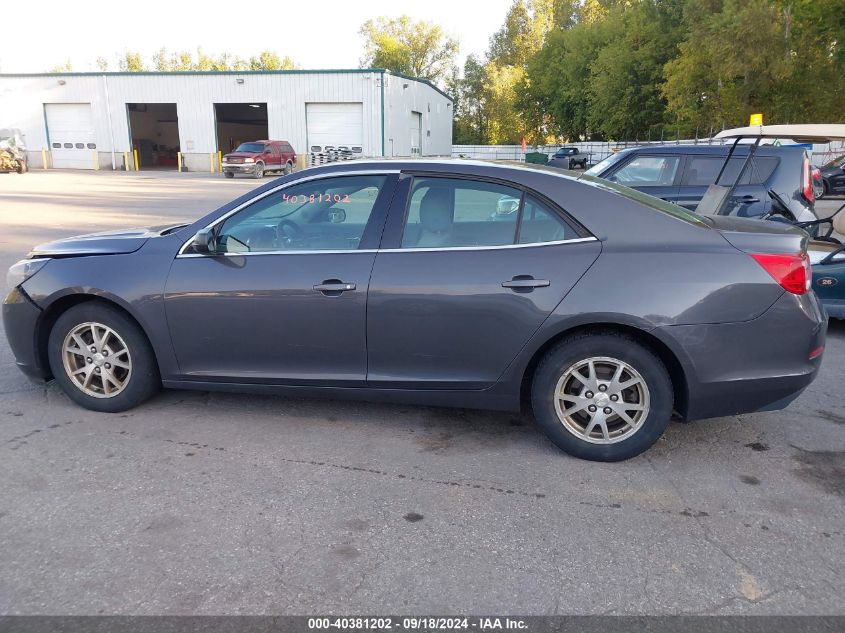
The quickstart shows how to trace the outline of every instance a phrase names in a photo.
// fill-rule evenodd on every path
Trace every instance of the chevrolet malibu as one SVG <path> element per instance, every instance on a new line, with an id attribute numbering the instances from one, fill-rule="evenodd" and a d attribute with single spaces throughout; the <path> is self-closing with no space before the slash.
<path id="1" fill-rule="evenodd" d="M 657 442 L 673 414 L 689 420 L 784 408 L 814 379 L 821 361 L 827 319 L 811 291 L 805 232 L 777 223 L 696 214 L 625 187 L 586 176 L 576 179 L 549 168 L 462 161 L 390 161 L 330 165 L 285 176 L 248 193 L 191 224 L 81 236 L 39 246 L 8 272 L 11 289 L 3 308 L 5 330 L 20 369 L 37 380 L 55 379 L 73 401 L 94 411 L 117 412 L 137 406 L 163 387 L 350 398 L 517 411 L 528 402 L 537 422 L 559 448 L 583 459 L 614 461 L 635 456 Z M 513 214 L 496 213 L 502 199 L 517 201 Z"/>

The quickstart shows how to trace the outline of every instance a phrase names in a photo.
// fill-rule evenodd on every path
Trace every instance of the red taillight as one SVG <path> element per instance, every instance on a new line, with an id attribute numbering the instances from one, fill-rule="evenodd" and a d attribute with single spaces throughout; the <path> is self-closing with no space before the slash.
<path id="1" fill-rule="evenodd" d="M 809 360 L 813 360 L 819 357 L 823 354 L 824 350 L 824 346 L 820 346 L 811 351 L 811 352 L 809 356 Z"/>
<path id="2" fill-rule="evenodd" d="M 814 202 L 814 192 L 812 182 L 810 160 L 805 156 L 803 163 L 802 174 L 803 189 L 802 193 L 805 199 L 809 202 Z"/>
<path id="3" fill-rule="evenodd" d="M 822 176 L 821 172 L 819 168 L 814 168 L 812 171 L 812 179 L 815 181 L 819 182 L 822 180 Z"/>
<path id="4" fill-rule="evenodd" d="M 787 292 L 799 295 L 808 293 L 811 276 L 811 270 L 809 258 L 805 252 L 797 254 L 750 254 Z"/>

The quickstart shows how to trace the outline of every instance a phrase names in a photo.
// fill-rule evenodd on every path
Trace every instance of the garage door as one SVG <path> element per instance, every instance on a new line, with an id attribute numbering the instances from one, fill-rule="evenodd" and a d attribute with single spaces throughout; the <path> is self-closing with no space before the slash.
<path id="1" fill-rule="evenodd" d="M 76 103 L 72 104 L 45 104 L 45 113 L 52 157 L 53 167 L 58 168 L 85 169 L 94 169 L 93 152 L 96 148 L 92 113 L 90 103 Z"/>
<path id="2" fill-rule="evenodd" d="M 422 148 L 422 113 L 412 111 L 411 116 L 410 131 L 411 137 L 410 141 L 411 153 L 412 156 L 417 156 L 421 154 Z"/>
<path id="3" fill-rule="evenodd" d="M 306 108 L 306 114 L 307 136 L 309 149 L 313 146 L 345 146 L 350 147 L 363 145 L 363 103 L 307 103 Z"/>

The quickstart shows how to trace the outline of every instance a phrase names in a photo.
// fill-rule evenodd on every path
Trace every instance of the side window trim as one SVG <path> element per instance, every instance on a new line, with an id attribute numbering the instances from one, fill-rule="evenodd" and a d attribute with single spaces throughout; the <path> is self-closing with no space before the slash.
<path id="1" fill-rule="evenodd" d="M 398 191 L 398 181 L 401 170 L 389 169 L 374 169 L 372 170 L 359 170 L 339 173 L 334 172 L 303 176 L 294 181 L 286 182 L 252 197 L 219 216 L 203 224 L 199 222 L 189 227 L 192 232 L 190 236 L 177 251 L 176 258 L 255 256 L 277 254 L 316 254 L 377 252 L 378 241 L 384 226 L 392 200 Z M 317 181 L 335 178 L 353 176 L 385 176 L 385 184 L 376 199 L 358 248 L 354 249 L 328 250 L 294 250 L 227 253 L 191 253 L 190 247 L 197 232 L 203 229 L 218 229 L 231 217 L 263 199 L 292 187 L 311 181 Z M 374 236 L 376 240 L 375 246 L 371 243 Z M 373 225 L 379 225 L 377 231 Z"/>

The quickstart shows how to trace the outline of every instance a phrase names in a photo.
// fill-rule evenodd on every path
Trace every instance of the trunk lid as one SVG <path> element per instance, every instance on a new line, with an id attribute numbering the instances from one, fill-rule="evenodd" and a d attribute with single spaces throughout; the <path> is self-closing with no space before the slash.
<path id="1" fill-rule="evenodd" d="M 807 233 L 801 229 L 782 222 L 717 215 L 701 215 L 699 217 L 722 235 L 732 246 L 745 253 L 777 253 L 792 254 L 806 252 L 809 237 Z"/>

